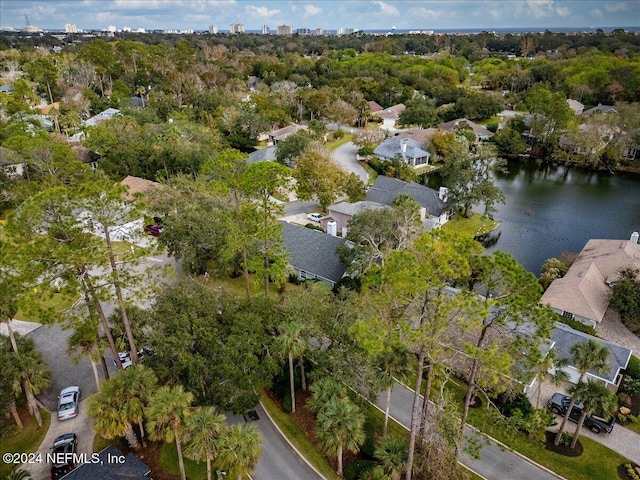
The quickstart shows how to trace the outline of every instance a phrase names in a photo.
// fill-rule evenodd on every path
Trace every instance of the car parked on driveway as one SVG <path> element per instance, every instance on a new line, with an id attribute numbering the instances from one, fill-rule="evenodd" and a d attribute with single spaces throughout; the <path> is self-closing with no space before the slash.
<path id="1" fill-rule="evenodd" d="M 118 355 L 120 359 L 123 369 L 125 369 L 133 365 L 131 358 L 130 352 L 126 351 L 127 352 L 119 352 Z M 138 350 L 137 355 L 138 353 L 138 359 L 141 359 L 145 357 L 153 354 L 153 349 L 146 347 L 141 348 L 143 349 Z M 114 359 L 114 365 L 118 366 Z"/>
<path id="2" fill-rule="evenodd" d="M 588 415 L 584 421 L 583 426 L 590 429 L 593 432 L 597 434 L 603 431 L 610 434 L 615 423 L 615 416 L 610 416 L 608 420 L 595 415 Z M 558 392 L 555 392 L 547 402 L 551 411 L 559 415 L 565 415 L 569 406 L 571 401 L 571 397 Z M 569 419 L 578 424 L 583 408 L 582 404 L 576 403 L 573 407 Z"/>
<path id="3" fill-rule="evenodd" d="M 57 416 L 59 420 L 64 420 L 73 418 L 77 416 L 79 409 L 80 386 L 71 386 L 62 390 L 58 398 L 58 403 Z"/>
<path id="4" fill-rule="evenodd" d="M 77 437 L 75 433 L 68 433 L 55 438 L 52 449 L 53 461 L 50 472 L 50 477 L 54 480 L 60 479 L 72 470 L 75 466 L 74 457 L 77 447 Z"/>
<path id="5" fill-rule="evenodd" d="M 161 236 L 164 230 L 163 226 L 156 224 L 151 224 L 153 225 L 148 225 L 144 226 L 143 230 L 148 234 L 152 236 L 157 237 Z"/>
<path id="6" fill-rule="evenodd" d="M 324 217 L 325 216 L 319 213 L 309 213 L 308 215 L 307 213 L 307 218 L 312 221 L 317 222 L 319 223 Z"/>

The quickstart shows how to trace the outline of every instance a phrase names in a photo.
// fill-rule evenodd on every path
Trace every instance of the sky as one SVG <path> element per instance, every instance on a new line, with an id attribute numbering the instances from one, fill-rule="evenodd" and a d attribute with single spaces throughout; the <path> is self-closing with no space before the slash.
<path id="1" fill-rule="evenodd" d="M 220 31 L 228 31 L 230 23 L 243 23 L 246 30 L 260 30 L 265 23 L 274 31 L 278 25 L 289 25 L 295 28 L 335 30 L 342 27 L 369 30 L 413 29 L 417 30 L 530 28 L 536 31 L 540 29 L 594 27 L 599 28 L 622 27 L 640 27 L 640 0 L 395 0 L 271 0 L 267 1 L 251 0 L 0 0 L 0 26 L 20 29 L 26 25 L 26 14 L 31 24 L 44 29 L 64 29 L 64 24 L 74 24 L 80 29 L 104 29 L 113 25 L 119 30 L 124 27 L 152 29 L 206 30 L 209 25 L 216 25 Z"/>

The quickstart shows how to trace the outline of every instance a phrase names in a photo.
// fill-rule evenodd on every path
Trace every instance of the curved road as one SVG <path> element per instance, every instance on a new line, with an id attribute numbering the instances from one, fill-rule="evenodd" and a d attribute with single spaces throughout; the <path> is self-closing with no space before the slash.
<path id="1" fill-rule="evenodd" d="M 342 145 L 332 152 L 332 157 L 336 163 L 348 172 L 357 174 L 366 186 L 367 186 L 369 177 L 368 173 L 356 158 L 358 149 L 358 147 L 351 142 L 348 142 Z"/>

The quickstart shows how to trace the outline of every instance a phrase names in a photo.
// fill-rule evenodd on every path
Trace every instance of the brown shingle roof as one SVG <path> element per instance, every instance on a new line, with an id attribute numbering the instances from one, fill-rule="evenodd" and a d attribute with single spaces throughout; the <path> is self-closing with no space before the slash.
<path id="1" fill-rule="evenodd" d="M 157 187 L 162 188 L 162 184 L 155 182 L 138 177 L 128 176 L 120 182 L 130 188 L 124 197 L 126 201 L 134 200 L 135 194 L 139 193 L 144 192 L 152 188 Z"/>
<path id="2" fill-rule="evenodd" d="M 585 246 L 564 277 L 553 281 L 541 298 L 541 302 L 559 310 L 572 313 L 600 323 L 609 305 L 611 290 L 607 283 L 616 280 L 621 270 L 627 268 L 640 268 L 640 245 L 627 240 L 613 240 L 591 239 Z"/>

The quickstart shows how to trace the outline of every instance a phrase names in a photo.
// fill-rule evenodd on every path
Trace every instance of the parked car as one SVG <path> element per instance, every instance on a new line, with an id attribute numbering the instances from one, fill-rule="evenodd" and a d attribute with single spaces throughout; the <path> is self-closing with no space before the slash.
<path id="1" fill-rule="evenodd" d="M 133 365 L 131 358 L 130 352 L 119 352 L 118 355 L 120 359 L 122 365 L 125 369 Z M 138 358 L 140 359 L 146 356 L 153 354 L 153 350 L 147 347 L 143 347 L 142 349 L 138 350 Z M 117 365 L 114 359 L 114 365 L 118 366 Z"/>
<path id="2" fill-rule="evenodd" d="M 307 214 L 307 216 L 308 219 L 319 223 L 324 217 L 322 214 L 318 213 L 311 213 Z"/>
<path id="3" fill-rule="evenodd" d="M 50 477 L 54 480 L 60 479 L 75 467 L 74 456 L 77 446 L 77 437 L 75 433 L 68 433 L 55 438 L 52 448 L 53 452 L 53 461 L 50 472 Z"/>
<path id="4" fill-rule="evenodd" d="M 62 390 L 58 398 L 58 405 L 57 416 L 59 420 L 64 420 L 76 417 L 79 410 L 80 386 L 71 386 Z"/>
<path id="5" fill-rule="evenodd" d="M 148 225 L 144 226 L 143 230 L 148 234 L 152 236 L 157 237 L 161 236 L 164 230 L 164 227 L 160 225 L 156 224 L 150 224 L 152 225 Z"/>
<path id="6" fill-rule="evenodd" d="M 583 426 L 590 429 L 593 432 L 597 434 L 603 431 L 610 434 L 613 429 L 615 422 L 615 417 L 611 415 L 608 420 L 595 415 L 590 415 L 585 418 Z M 551 411 L 559 415 L 565 415 L 569 406 L 572 398 L 556 391 L 548 401 L 548 405 Z M 582 404 L 576 403 L 573 407 L 569 419 L 578 424 L 583 408 Z"/>

